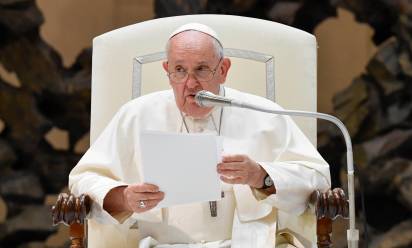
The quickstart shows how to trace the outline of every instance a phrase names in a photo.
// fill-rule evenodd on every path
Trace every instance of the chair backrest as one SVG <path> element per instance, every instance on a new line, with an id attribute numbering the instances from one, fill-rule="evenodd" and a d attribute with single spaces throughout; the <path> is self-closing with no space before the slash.
<path id="1" fill-rule="evenodd" d="M 208 25 L 218 33 L 225 49 L 225 55 L 232 58 L 232 66 L 226 84 L 227 86 L 266 97 L 275 101 L 285 108 L 292 109 L 315 111 L 316 107 L 317 46 L 315 37 L 309 33 L 278 23 L 252 18 L 223 15 L 187 15 L 157 19 L 139 23 L 115 30 L 96 37 L 93 42 L 92 95 L 91 122 L 91 143 L 95 140 L 121 105 L 134 97 L 150 92 L 169 88 L 168 79 L 161 66 L 161 61 L 165 58 L 164 50 L 169 34 L 179 26 L 191 22 L 198 22 Z M 316 144 L 316 120 L 296 120 L 298 125 L 314 144 Z"/>
<path id="2" fill-rule="evenodd" d="M 225 48 L 226 55 L 231 56 L 232 64 L 226 84 L 230 87 L 263 96 L 275 101 L 285 108 L 314 111 L 316 107 L 317 46 L 315 37 L 309 33 L 278 23 L 252 18 L 222 15 L 189 15 L 157 19 L 132 25 L 109 32 L 99 36 L 93 40 L 91 129 L 90 134 L 92 144 L 122 104 L 137 96 L 150 92 L 169 88 L 168 79 L 160 64 L 163 58 L 166 42 L 170 33 L 180 26 L 190 22 L 196 22 L 208 25 L 217 32 Z M 118 230 L 107 225 L 100 228 L 101 233 L 93 231 L 98 223 L 89 219 L 88 242 L 91 248 L 101 237 L 103 230 L 111 235 L 114 241 Z M 316 143 L 316 120 L 297 120 L 298 125 L 314 144 Z M 136 230 L 129 230 L 130 236 L 138 233 L 130 234 Z M 135 248 L 138 244 L 130 244 Z"/>

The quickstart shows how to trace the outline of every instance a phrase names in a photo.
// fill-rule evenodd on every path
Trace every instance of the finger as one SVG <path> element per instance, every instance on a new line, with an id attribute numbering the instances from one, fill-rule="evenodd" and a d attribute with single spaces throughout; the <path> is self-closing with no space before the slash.
<path id="1" fill-rule="evenodd" d="M 225 162 L 241 162 L 245 160 L 247 156 L 246 155 L 238 154 L 235 154 L 231 155 L 225 155 L 222 157 L 222 161 Z"/>
<path id="2" fill-rule="evenodd" d="M 146 207 L 144 208 L 150 208 L 155 206 L 161 201 L 159 200 L 145 200 L 143 201 Z M 137 206 L 139 206 L 140 202 L 139 200 L 137 203 Z"/>
<path id="3" fill-rule="evenodd" d="M 156 193 L 139 193 L 135 194 L 135 198 L 139 200 L 160 200 L 164 198 L 164 193 L 162 192 L 158 192 Z"/>
<path id="4" fill-rule="evenodd" d="M 230 170 L 227 170 L 220 172 L 221 176 L 223 176 L 227 178 L 240 178 L 244 179 L 246 175 L 247 174 L 243 171 L 236 171 Z"/>
<path id="5" fill-rule="evenodd" d="M 157 206 L 160 201 L 147 201 L 146 203 L 145 201 L 146 207 L 144 208 L 137 208 L 137 211 L 136 212 L 140 213 L 148 211 L 152 209 Z"/>
<path id="6" fill-rule="evenodd" d="M 162 199 L 158 200 L 143 200 L 145 207 L 143 208 L 140 207 L 141 201 L 141 200 L 136 201 L 134 205 L 133 210 L 135 212 L 141 213 L 149 210 L 157 206 L 158 204 Z"/>
<path id="7" fill-rule="evenodd" d="M 134 204 L 133 211 L 139 213 L 145 212 L 155 207 L 158 204 L 155 204 L 150 201 L 144 201 L 144 207 L 141 207 L 140 202 L 141 201 L 139 201 Z"/>
<path id="8" fill-rule="evenodd" d="M 138 202 L 140 200 L 161 200 L 164 198 L 164 194 L 163 192 L 151 193 L 137 193 L 127 188 L 126 187 L 125 194 L 125 199 L 129 208 L 130 208 L 134 211 L 136 211 L 136 202 Z"/>
<path id="9" fill-rule="evenodd" d="M 152 184 L 144 183 L 142 184 L 137 184 L 131 185 L 129 186 L 133 192 L 139 193 L 140 192 L 158 192 L 159 190 L 158 186 Z"/>
<path id="10" fill-rule="evenodd" d="M 220 169 L 221 170 L 243 170 L 245 166 L 243 163 L 239 162 L 225 162 L 223 163 L 219 163 L 217 167 L 219 172 Z"/>
<path id="11" fill-rule="evenodd" d="M 224 182 L 230 184 L 244 184 L 244 180 L 243 180 L 240 178 L 227 178 L 223 176 L 221 176 L 220 179 Z"/>

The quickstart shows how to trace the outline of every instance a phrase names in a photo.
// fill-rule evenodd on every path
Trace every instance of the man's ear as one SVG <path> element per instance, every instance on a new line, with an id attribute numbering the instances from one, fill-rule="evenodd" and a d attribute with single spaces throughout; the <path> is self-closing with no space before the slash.
<path id="1" fill-rule="evenodd" d="M 163 68 L 166 72 L 167 74 L 168 72 L 168 61 L 164 61 L 162 64 Z"/>
<path id="2" fill-rule="evenodd" d="M 229 70 L 231 66 L 231 61 L 230 59 L 225 57 L 222 61 L 222 64 L 219 70 L 220 76 L 222 77 L 222 81 L 221 83 L 222 85 L 225 81 Z"/>

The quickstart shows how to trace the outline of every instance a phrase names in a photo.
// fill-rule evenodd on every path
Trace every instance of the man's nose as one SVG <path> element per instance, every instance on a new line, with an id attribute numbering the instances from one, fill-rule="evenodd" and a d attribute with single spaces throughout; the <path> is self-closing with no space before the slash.
<path id="1" fill-rule="evenodd" d="M 195 88 L 199 86 L 199 82 L 195 76 L 191 73 L 189 73 L 188 76 L 186 84 L 188 88 Z"/>

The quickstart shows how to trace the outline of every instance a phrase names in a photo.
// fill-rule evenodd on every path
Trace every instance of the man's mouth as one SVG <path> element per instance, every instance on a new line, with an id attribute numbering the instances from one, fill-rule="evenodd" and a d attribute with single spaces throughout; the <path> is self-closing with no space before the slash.
<path id="1" fill-rule="evenodd" d="M 195 102 L 195 98 L 196 94 L 194 93 L 186 95 L 186 100 L 188 104 L 193 105 L 197 105 L 196 100 Z"/>
<path id="2" fill-rule="evenodd" d="M 192 93 L 185 96 L 188 97 L 192 98 L 193 96 L 193 99 L 196 95 L 196 93 Z"/>

